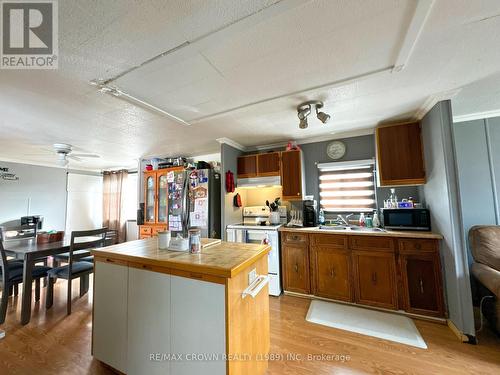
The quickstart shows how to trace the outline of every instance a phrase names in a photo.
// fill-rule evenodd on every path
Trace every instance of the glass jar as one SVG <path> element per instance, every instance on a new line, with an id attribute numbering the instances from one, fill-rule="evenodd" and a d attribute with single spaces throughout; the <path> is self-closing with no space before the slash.
<path id="1" fill-rule="evenodd" d="M 192 228 L 188 230 L 189 245 L 190 253 L 195 254 L 197 254 L 201 252 L 201 229 L 199 228 Z"/>

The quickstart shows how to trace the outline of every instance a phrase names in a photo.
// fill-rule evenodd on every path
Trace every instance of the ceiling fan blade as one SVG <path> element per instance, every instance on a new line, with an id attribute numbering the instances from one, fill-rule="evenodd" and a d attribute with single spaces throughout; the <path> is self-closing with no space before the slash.
<path id="1" fill-rule="evenodd" d="M 67 155 L 66 158 L 71 159 L 78 162 L 84 161 L 79 157 L 74 155 Z"/>
<path id="2" fill-rule="evenodd" d="M 75 153 L 74 153 L 69 154 L 72 156 L 86 158 L 100 158 L 100 155 L 94 154 Z"/>

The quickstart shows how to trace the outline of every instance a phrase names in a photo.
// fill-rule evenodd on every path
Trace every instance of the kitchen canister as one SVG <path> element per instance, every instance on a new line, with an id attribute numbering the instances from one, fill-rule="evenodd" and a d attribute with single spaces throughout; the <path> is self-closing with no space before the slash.
<path id="1" fill-rule="evenodd" d="M 195 254 L 197 254 L 201 252 L 201 229 L 197 228 L 192 228 L 190 229 L 189 230 L 189 243 L 190 253 Z"/>
<path id="2" fill-rule="evenodd" d="M 158 245 L 159 249 L 166 249 L 170 246 L 169 245 L 171 239 L 171 235 L 170 231 L 166 230 L 167 231 L 158 232 Z"/>

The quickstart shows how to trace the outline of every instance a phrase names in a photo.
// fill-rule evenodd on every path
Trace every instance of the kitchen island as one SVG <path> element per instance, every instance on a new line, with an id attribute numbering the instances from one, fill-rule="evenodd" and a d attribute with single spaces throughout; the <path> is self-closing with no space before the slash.
<path id="1" fill-rule="evenodd" d="M 269 352 L 269 307 L 267 278 L 269 245 L 229 243 L 218 240 L 202 239 L 202 254 L 193 254 L 158 249 L 156 238 L 149 238 L 92 250 L 95 260 L 92 353 L 95 358 L 123 373 L 130 374 L 211 374 L 215 375 L 230 374 L 264 374 L 267 368 L 267 356 Z"/>

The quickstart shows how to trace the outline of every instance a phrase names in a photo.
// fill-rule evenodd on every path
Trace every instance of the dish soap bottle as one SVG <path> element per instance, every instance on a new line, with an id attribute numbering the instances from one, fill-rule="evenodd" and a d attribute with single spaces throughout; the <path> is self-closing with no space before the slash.
<path id="1" fill-rule="evenodd" d="M 365 217 L 364 213 L 361 213 L 359 219 L 359 226 L 361 227 L 365 227 Z"/>
<path id="2" fill-rule="evenodd" d="M 377 211 L 374 211 L 372 222 L 373 227 L 376 228 L 380 227 L 380 222 Z"/>
<path id="3" fill-rule="evenodd" d="M 319 212 L 319 218 L 318 216 L 319 223 L 320 225 L 324 225 L 325 223 L 324 209 L 323 211 L 322 207 Z"/>

